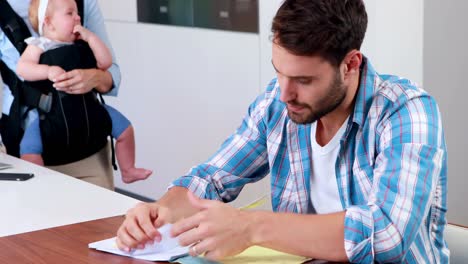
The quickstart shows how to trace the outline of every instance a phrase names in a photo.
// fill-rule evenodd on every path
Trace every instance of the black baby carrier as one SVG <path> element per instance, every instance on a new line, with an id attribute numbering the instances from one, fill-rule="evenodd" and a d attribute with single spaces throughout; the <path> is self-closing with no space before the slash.
<path id="1" fill-rule="evenodd" d="M 58 91 L 52 86 L 52 82 L 47 80 L 30 83 L 33 87 L 41 90 L 42 94 L 52 94 L 52 107 L 48 113 L 39 109 L 40 126 L 43 145 L 43 155 L 44 163 L 48 165 L 59 165 L 77 161 L 90 156 L 103 148 L 107 143 L 107 138 L 111 132 L 112 126 L 110 118 L 107 112 L 103 106 L 98 100 L 96 92 L 92 91 L 85 94 L 68 94 L 64 92 Z M 75 44 L 64 46 L 44 52 L 41 56 L 40 63 L 55 66 L 59 66 L 66 71 L 77 69 L 81 69 L 96 68 L 96 63 L 93 54 L 87 43 L 78 40 Z"/>
<path id="2" fill-rule="evenodd" d="M 52 82 L 48 80 L 33 82 L 23 82 L 0 60 L 1 73 L 5 83 L 9 86 L 14 97 L 14 101 L 8 116 L 7 121 L 3 121 L 0 128 L 9 154 L 19 156 L 18 146 L 23 134 L 21 124 L 24 118 L 21 107 L 38 108 L 40 126 L 43 148 L 42 156 L 45 164 L 50 166 L 66 164 L 80 160 L 90 156 L 102 149 L 107 143 L 108 137 L 111 133 L 112 125 L 109 115 L 97 97 L 97 92 L 93 91 L 83 94 L 76 95 L 58 91 L 52 86 Z M 77 41 L 72 45 L 68 45 L 47 51 L 41 55 L 40 64 L 59 66 L 65 70 L 96 68 L 96 61 L 92 52 L 87 43 L 83 41 Z M 0 0 L 0 25 L 5 33 L 21 54 L 25 48 L 24 39 L 30 36 L 28 29 L 24 22 L 11 8 L 6 0 Z M 40 95 L 52 95 L 52 106 L 48 112 L 38 107 Z M 83 17 L 83 1 L 77 1 L 81 17 Z"/>

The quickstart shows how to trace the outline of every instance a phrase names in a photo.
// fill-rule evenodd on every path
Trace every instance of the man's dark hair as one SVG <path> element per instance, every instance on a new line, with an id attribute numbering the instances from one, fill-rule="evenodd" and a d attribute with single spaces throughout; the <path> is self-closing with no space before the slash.
<path id="1" fill-rule="evenodd" d="M 363 0 L 285 0 L 274 17 L 272 25 L 273 41 L 293 54 L 300 56 L 320 56 L 336 67 L 340 64 L 348 52 L 354 49 L 359 50 L 365 35 L 367 24 L 367 15 Z"/>

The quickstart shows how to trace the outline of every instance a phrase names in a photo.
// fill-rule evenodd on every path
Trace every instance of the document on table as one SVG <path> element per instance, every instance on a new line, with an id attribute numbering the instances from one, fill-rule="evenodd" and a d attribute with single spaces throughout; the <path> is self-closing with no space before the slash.
<path id="1" fill-rule="evenodd" d="M 189 255 L 189 246 L 183 247 L 178 244 L 178 238 L 174 238 L 170 237 L 170 229 L 172 225 L 167 224 L 158 229 L 162 236 L 161 242 L 148 245 L 143 249 L 137 249 L 127 253 L 118 249 L 115 241 L 116 237 L 88 244 L 89 248 L 90 248 L 115 254 L 140 259 L 152 261 L 171 261 Z M 242 210 L 248 210 L 256 208 L 266 202 L 267 196 L 265 195 L 240 208 Z"/>
<path id="2" fill-rule="evenodd" d="M 152 261 L 171 261 L 178 258 L 188 255 L 189 247 L 184 247 L 180 246 L 178 242 L 178 238 L 174 238 L 170 236 L 170 231 L 171 225 L 167 224 L 158 229 L 161 234 L 162 240 L 151 245 L 146 245 L 145 249 L 137 249 L 130 252 L 125 252 L 118 249 L 115 241 L 116 237 L 88 244 L 89 248 L 90 248 L 115 254 L 140 259 Z"/>

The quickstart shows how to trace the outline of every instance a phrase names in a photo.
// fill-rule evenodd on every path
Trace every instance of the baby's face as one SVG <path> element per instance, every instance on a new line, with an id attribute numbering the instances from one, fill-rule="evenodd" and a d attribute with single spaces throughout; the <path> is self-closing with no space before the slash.
<path id="1" fill-rule="evenodd" d="M 49 2 L 49 8 L 52 8 L 50 18 L 50 22 L 54 29 L 54 39 L 58 41 L 67 42 L 72 42 L 76 40 L 76 36 L 73 31 L 75 26 L 80 24 L 80 16 L 78 15 L 78 11 L 76 3 L 74 0 L 53 0 Z"/>

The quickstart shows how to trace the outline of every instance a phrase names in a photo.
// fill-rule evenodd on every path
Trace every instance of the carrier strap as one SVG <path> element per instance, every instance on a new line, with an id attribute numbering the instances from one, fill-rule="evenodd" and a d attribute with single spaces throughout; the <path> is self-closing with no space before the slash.
<path id="1" fill-rule="evenodd" d="M 27 38 L 31 36 L 29 29 L 26 24 L 23 20 L 11 7 L 7 0 L 0 0 L 0 26 L 3 31 L 8 38 L 19 52 L 21 54 L 25 49 L 27 45 L 24 41 Z"/>

